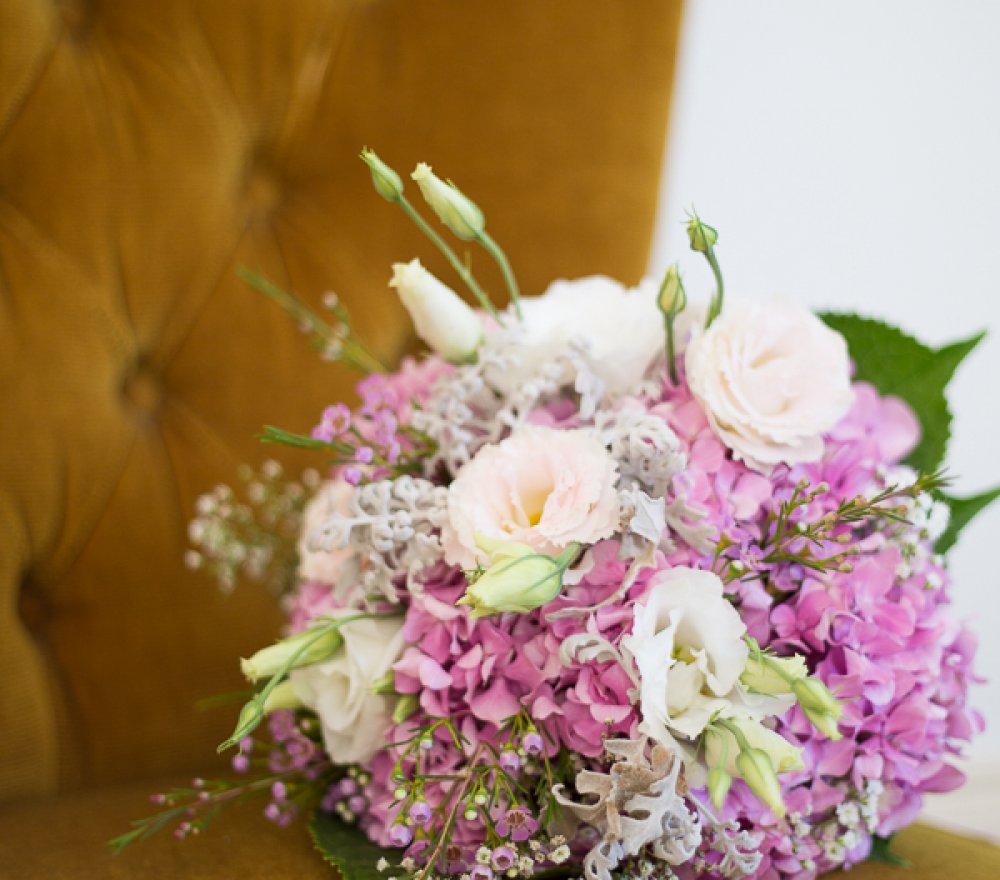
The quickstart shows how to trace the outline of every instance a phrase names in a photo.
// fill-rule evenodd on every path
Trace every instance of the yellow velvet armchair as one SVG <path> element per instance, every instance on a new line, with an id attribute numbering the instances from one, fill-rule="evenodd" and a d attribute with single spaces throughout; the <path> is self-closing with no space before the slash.
<path id="1" fill-rule="evenodd" d="M 329 875 L 300 831 L 278 831 L 246 807 L 202 839 L 177 844 L 167 836 L 112 860 L 103 843 L 148 809 L 144 794 L 196 772 L 219 772 L 213 748 L 229 731 L 230 711 L 196 712 L 198 699 L 239 687 L 237 658 L 274 638 L 280 613 L 266 592 L 245 587 L 228 597 L 182 567 L 186 525 L 196 496 L 268 454 L 253 437 L 265 421 L 305 430 L 324 405 L 351 392 L 347 370 L 318 362 L 286 317 L 236 279 L 237 268 L 249 265 L 313 302 L 335 289 L 379 354 L 390 360 L 411 342 L 408 324 L 386 286 L 389 262 L 420 254 L 443 277 L 448 273 L 403 219 L 373 193 L 357 152 L 368 143 L 401 170 L 425 159 L 474 194 L 517 266 L 525 290 L 538 293 L 551 278 L 601 272 L 635 282 L 646 268 L 681 10 L 675 0 L 155 0 L 3 0 L 0 9 L 0 665 L 0 878 L 168 877 L 317 878 Z M 913 845 L 940 851 L 940 840 L 917 835 Z M 293 471 L 307 462 L 278 454 Z"/>

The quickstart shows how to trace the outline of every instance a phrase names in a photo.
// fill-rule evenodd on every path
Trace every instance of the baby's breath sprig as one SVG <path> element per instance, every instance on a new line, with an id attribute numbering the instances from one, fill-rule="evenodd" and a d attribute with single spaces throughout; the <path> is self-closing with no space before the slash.
<path id="1" fill-rule="evenodd" d="M 286 593 L 295 585 L 298 560 L 296 546 L 304 508 L 320 481 L 316 471 L 306 471 L 300 480 L 287 480 L 281 467 L 276 461 L 267 461 L 258 471 L 245 465 L 237 473 L 245 485 L 242 499 L 232 487 L 221 485 L 199 498 L 196 504 L 196 516 L 189 525 L 189 539 L 193 547 L 185 555 L 185 562 L 192 570 L 204 570 L 214 577 L 225 592 L 231 591 L 241 576 L 252 582 L 265 583 L 278 595 Z"/>
<path id="2" fill-rule="evenodd" d="M 841 500 L 835 508 L 812 520 L 806 517 L 809 505 L 830 491 L 829 485 L 822 482 L 813 486 L 804 478 L 796 484 L 790 497 L 767 514 L 760 540 L 745 547 L 723 535 L 717 546 L 712 568 L 726 583 L 741 580 L 766 579 L 771 565 L 794 564 L 816 572 L 853 571 L 852 559 L 858 552 L 855 542 L 859 532 L 869 531 L 880 523 L 908 524 L 909 507 L 903 502 L 940 489 L 948 483 L 942 472 L 919 476 L 910 486 L 891 485 L 869 497 L 861 495 Z"/>
<path id="3" fill-rule="evenodd" d="M 386 373 L 386 369 L 354 330 L 348 311 L 336 294 L 329 293 L 324 296 L 323 305 L 332 314 L 336 323 L 331 326 L 295 295 L 280 288 L 258 273 L 246 267 L 240 267 L 238 276 L 256 290 L 276 303 L 294 319 L 324 360 L 345 363 L 364 373 Z"/>

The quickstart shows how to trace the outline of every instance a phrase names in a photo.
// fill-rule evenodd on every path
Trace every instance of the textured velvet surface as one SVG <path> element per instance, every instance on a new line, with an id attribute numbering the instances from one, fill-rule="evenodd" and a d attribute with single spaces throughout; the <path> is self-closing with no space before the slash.
<path id="1" fill-rule="evenodd" d="M 228 597 L 182 567 L 186 525 L 196 495 L 234 478 L 239 462 L 260 463 L 267 453 L 253 437 L 264 421 L 308 431 L 322 406 L 349 392 L 348 372 L 319 363 L 287 318 L 234 277 L 239 265 L 250 265 L 314 303 L 330 288 L 348 303 L 362 332 L 388 360 L 407 345 L 410 331 L 387 285 L 390 262 L 421 254 L 443 278 L 449 274 L 399 212 L 375 195 L 357 153 L 367 143 L 404 172 L 423 159 L 476 196 L 518 268 L 524 290 L 537 293 L 555 276 L 603 272 L 636 281 L 647 258 L 664 140 L 679 10 L 674 0 L 595 0 L 582 13 L 577 0 L 420 0 L 155 0 L 3 0 L 0 9 L 0 664 L 0 801 L 175 772 L 207 759 L 231 722 L 231 712 L 195 712 L 195 700 L 239 687 L 237 658 L 274 638 L 281 620 L 270 596 L 250 588 Z M 483 280 L 497 290 L 497 277 L 477 254 Z"/>

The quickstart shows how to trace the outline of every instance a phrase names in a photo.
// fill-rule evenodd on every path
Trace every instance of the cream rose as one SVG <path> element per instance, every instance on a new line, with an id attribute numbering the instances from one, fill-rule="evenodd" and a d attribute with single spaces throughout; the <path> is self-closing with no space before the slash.
<path id="1" fill-rule="evenodd" d="M 823 454 L 823 435 L 846 413 L 852 401 L 848 352 L 844 339 L 803 306 L 780 302 L 763 303 L 739 301 L 729 304 L 708 330 L 694 336 L 686 352 L 687 379 L 692 390 L 722 441 L 749 466 L 764 473 L 777 464 L 817 461 Z"/>
<path id="2" fill-rule="evenodd" d="M 334 763 L 347 764 L 367 761 L 385 742 L 385 734 L 390 725 L 393 702 L 391 698 L 371 693 L 373 684 L 388 672 L 400 655 L 403 645 L 403 618 L 353 620 L 339 628 L 344 644 L 329 660 L 291 671 L 290 678 L 295 694 L 303 705 L 316 711 L 320 721 L 325 747 Z M 358 613 L 347 609 L 333 612 L 328 616 L 337 617 L 353 615 Z"/>
<path id="3" fill-rule="evenodd" d="M 612 279 L 600 275 L 569 281 L 555 281 L 543 295 L 522 298 L 523 324 L 512 318 L 507 323 L 519 334 L 517 352 L 519 362 L 498 381 L 506 388 L 513 388 L 529 376 L 534 375 L 559 352 L 573 342 L 581 342 L 588 347 L 590 368 L 602 381 L 609 392 L 618 394 L 632 391 L 655 359 L 664 352 L 663 320 L 656 303 L 657 285 L 648 279 L 634 289 L 627 289 Z"/>
<path id="4" fill-rule="evenodd" d="M 301 579 L 321 583 L 335 587 L 340 586 L 341 576 L 345 565 L 354 555 L 353 549 L 336 547 L 331 550 L 325 550 L 316 543 L 316 536 L 325 523 L 333 516 L 346 514 L 354 491 L 353 487 L 342 481 L 324 482 L 304 509 L 302 530 L 298 545 L 299 561 L 298 574 Z"/>
<path id="5" fill-rule="evenodd" d="M 521 427 L 501 443 L 484 447 L 459 472 L 448 491 L 448 521 L 443 532 L 446 561 L 469 568 L 478 562 L 489 563 L 489 555 L 477 546 L 476 536 L 522 543 L 543 554 L 556 555 L 572 543 L 590 544 L 613 535 L 619 524 L 619 504 L 616 490 L 617 466 L 599 440 L 585 430 L 558 430 L 536 426 Z"/>

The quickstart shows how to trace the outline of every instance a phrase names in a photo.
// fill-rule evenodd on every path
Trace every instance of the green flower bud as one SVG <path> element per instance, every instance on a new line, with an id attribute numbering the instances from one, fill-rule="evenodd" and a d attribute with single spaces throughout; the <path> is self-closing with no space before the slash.
<path id="1" fill-rule="evenodd" d="M 566 564 L 577 551 L 575 544 L 559 557 L 547 556 L 522 543 L 500 541 L 476 535 L 477 546 L 490 554 L 490 566 L 467 590 L 464 596 L 456 603 L 471 606 L 473 619 L 509 611 L 526 613 L 554 599 L 560 592 Z"/>
<path id="2" fill-rule="evenodd" d="M 458 237 L 464 240 L 475 240 L 483 235 L 485 228 L 485 219 L 482 210 L 450 182 L 446 183 L 436 176 L 429 165 L 420 162 L 410 177 L 417 183 L 425 200 L 445 226 Z"/>
<path id="3" fill-rule="evenodd" d="M 395 724 L 401 724 L 414 714 L 419 708 L 419 697 L 415 694 L 407 694 L 400 697 L 396 702 L 392 715 L 392 719 Z"/>
<path id="4" fill-rule="evenodd" d="M 718 233 L 714 228 L 702 222 L 696 214 L 689 221 L 687 228 L 691 249 L 699 253 L 708 254 L 716 243 L 718 239 Z"/>
<path id="5" fill-rule="evenodd" d="M 361 151 L 360 156 L 370 170 L 373 184 L 376 190 L 382 197 L 391 202 L 397 202 L 401 199 L 403 192 L 403 185 L 400 176 L 377 156 L 374 151 L 366 148 Z"/>
<path id="6" fill-rule="evenodd" d="M 822 733 L 831 740 L 838 740 L 842 738 L 838 725 L 843 713 L 843 706 L 819 678 L 804 678 L 794 683 L 792 690 L 808 720 Z"/>
<path id="7" fill-rule="evenodd" d="M 784 815 L 786 810 L 783 800 L 779 780 L 771 760 L 765 752 L 751 747 L 740 752 L 736 759 L 736 764 L 740 775 L 748 785 L 757 798 L 767 805 L 776 816 L 780 817 Z"/>
<path id="8" fill-rule="evenodd" d="M 804 658 L 799 655 L 783 658 L 769 656 L 765 657 L 751 653 L 740 679 L 743 685 L 757 693 L 771 695 L 792 694 L 792 683 L 807 676 L 808 670 Z"/>
<path id="9" fill-rule="evenodd" d="M 685 309 L 687 302 L 686 292 L 676 264 L 669 266 L 660 287 L 657 302 L 660 311 L 667 317 L 674 317 Z"/>
<path id="10" fill-rule="evenodd" d="M 268 693 L 263 706 L 263 713 L 268 714 L 275 711 L 289 709 L 293 710 L 302 707 L 302 703 L 296 693 L 291 681 L 285 680 L 278 684 Z"/>
<path id="11" fill-rule="evenodd" d="M 302 667 L 318 663 L 328 658 L 341 647 L 343 640 L 340 634 L 334 629 L 319 635 L 318 627 L 304 631 L 256 652 L 250 659 L 241 659 L 241 668 L 244 675 L 249 681 L 254 683 L 262 679 L 271 677 L 285 669 Z"/>
<path id="12" fill-rule="evenodd" d="M 708 789 L 712 803 L 717 810 L 721 810 L 733 782 L 733 776 L 720 766 L 717 766 L 710 769 L 708 776 Z"/>

